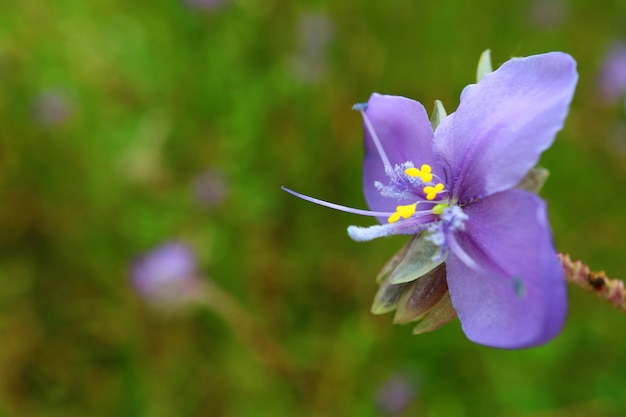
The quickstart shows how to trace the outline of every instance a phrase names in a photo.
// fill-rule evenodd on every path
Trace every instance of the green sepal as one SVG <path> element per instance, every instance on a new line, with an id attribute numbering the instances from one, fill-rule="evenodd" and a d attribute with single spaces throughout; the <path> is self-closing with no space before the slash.
<path id="1" fill-rule="evenodd" d="M 390 284 L 389 279 L 385 279 L 380 285 L 373 302 L 370 311 L 374 314 L 378 315 L 387 313 L 395 310 L 404 293 L 410 290 L 414 282 L 410 282 L 401 284 Z"/>
<path id="2" fill-rule="evenodd" d="M 413 238 L 406 247 L 406 249 L 399 261 L 389 273 L 388 277 L 390 283 L 397 284 L 409 282 L 417 279 L 423 276 L 439 265 L 443 263 L 445 257 L 440 257 L 441 259 L 435 260 L 440 251 L 439 247 L 430 241 L 426 239 L 427 234 L 424 231 Z"/>
<path id="3" fill-rule="evenodd" d="M 441 101 L 439 100 L 435 100 L 433 110 L 431 114 L 430 121 L 433 131 L 437 128 L 442 121 L 447 117 L 446 111 Z"/>
<path id="4" fill-rule="evenodd" d="M 413 329 L 412 333 L 415 335 L 421 334 L 435 330 L 441 327 L 457 317 L 456 311 L 454 309 L 450 297 L 449 292 L 446 292 L 444 296 L 439 300 L 437 304 L 422 316 L 420 320 Z"/>
<path id="5" fill-rule="evenodd" d="M 520 182 L 517 186 L 518 188 L 538 194 L 541 189 L 547 180 L 549 176 L 549 171 L 542 167 L 537 166 L 537 167 L 532 168 Z"/>
<path id="6" fill-rule="evenodd" d="M 490 53 L 490 49 L 486 49 L 481 55 L 478 63 L 476 77 L 479 83 L 483 77 L 487 74 L 493 71 Z"/>
<path id="7" fill-rule="evenodd" d="M 385 264 L 376 278 L 379 287 L 370 310 L 374 314 L 383 314 L 395 310 L 401 298 L 413 288 L 413 281 L 418 280 L 443 263 L 443 259 L 439 261 L 432 261 L 440 249 L 426 238 L 426 233 L 423 232 L 412 237 L 410 241 Z"/>
<path id="8" fill-rule="evenodd" d="M 446 279 L 446 269 L 444 264 L 441 264 L 417 280 L 413 282 L 410 290 L 404 292 L 397 304 L 397 309 L 394 318 L 394 323 L 399 324 L 407 323 L 421 319 L 428 311 L 436 305 L 439 301 L 448 291 Z"/>

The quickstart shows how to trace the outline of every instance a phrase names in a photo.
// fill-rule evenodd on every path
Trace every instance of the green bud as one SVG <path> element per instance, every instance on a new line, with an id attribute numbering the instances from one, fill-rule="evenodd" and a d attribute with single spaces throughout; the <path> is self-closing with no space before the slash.
<path id="1" fill-rule="evenodd" d="M 477 70 L 477 83 L 487 74 L 493 71 L 490 54 L 490 49 L 486 49 L 480 56 L 478 65 Z"/>

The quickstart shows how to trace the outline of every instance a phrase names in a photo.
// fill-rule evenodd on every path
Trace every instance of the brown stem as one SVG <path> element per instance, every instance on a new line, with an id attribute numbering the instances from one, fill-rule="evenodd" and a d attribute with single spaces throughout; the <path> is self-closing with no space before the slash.
<path id="1" fill-rule="evenodd" d="M 572 261 L 568 254 L 558 254 L 559 259 L 565 272 L 567 282 L 594 293 L 598 296 L 621 310 L 626 312 L 626 290 L 623 281 L 607 278 L 605 271 L 595 272 L 590 271 L 589 267 L 580 261 Z"/>
<path id="2" fill-rule="evenodd" d="M 270 370 L 284 377 L 293 378 L 296 374 L 290 355 L 264 331 L 246 309 L 241 306 L 234 298 L 209 280 L 207 280 L 201 304 L 208 306 L 226 322 L 243 345 L 248 347 L 256 358 Z"/>

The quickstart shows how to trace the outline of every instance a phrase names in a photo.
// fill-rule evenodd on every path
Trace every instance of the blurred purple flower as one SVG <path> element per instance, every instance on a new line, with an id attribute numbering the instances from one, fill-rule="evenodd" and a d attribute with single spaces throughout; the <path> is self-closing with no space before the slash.
<path id="1" fill-rule="evenodd" d="M 626 42 L 622 41 L 615 43 L 610 47 L 603 60 L 598 76 L 598 91 L 602 99 L 608 103 L 614 103 L 626 99 Z"/>
<path id="2" fill-rule="evenodd" d="M 530 5 L 529 15 L 529 19 L 532 25 L 541 29 L 552 29 L 560 27 L 566 19 L 569 11 L 568 8 L 568 4 L 563 0 L 533 0 Z"/>
<path id="3" fill-rule="evenodd" d="M 484 76 L 479 83 L 464 88 L 457 111 L 442 119 L 434 132 L 423 105 L 403 97 L 373 94 L 367 103 L 354 106 L 362 112 L 365 134 L 365 153 L 363 173 L 364 194 L 371 211 L 349 208 L 287 191 L 306 200 L 351 213 L 377 217 L 382 224 L 365 228 L 350 226 L 347 231 L 354 240 L 361 241 L 398 234 L 423 234 L 436 251 L 425 274 L 445 261 L 446 277 L 451 300 L 467 337 L 474 342 L 501 348 L 518 348 L 542 344 L 554 337 L 563 327 L 567 306 L 565 280 L 553 244 L 544 201 L 534 194 L 516 187 L 537 162 L 542 152 L 550 146 L 565 120 L 578 78 L 575 61 L 567 54 L 554 52 L 506 61 L 499 69 Z M 408 282 L 423 276 L 419 275 L 400 282 Z"/>
<path id="4" fill-rule="evenodd" d="M 376 402 L 377 406 L 383 415 L 388 416 L 395 416 L 399 415 L 406 410 L 417 394 L 417 388 L 415 383 L 406 377 L 400 374 L 394 374 L 385 381 L 379 388 L 376 395 Z"/>
<path id="5" fill-rule="evenodd" d="M 133 285 L 139 294 L 149 302 L 165 306 L 178 306 L 187 304 L 198 299 L 203 289 L 203 283 L 199 273 L 195 255 L 189 247 L 181 243 L 172 242 L 161 245 L 144 255 L 133 263 L 130 274 Z"/>
<path id="6" fill-rule="evenodd" d="M 52 127 L 61 125 L 70 117 L 72 110 L 70 103 L 66 95 L 59 91 L 50 89 L 43 92 L 34 100 L 32 107 L 33 117 L 40 125 Z"/>
<path id="7" fill-rule="evenodd" d="M 225 201 L 228 195 L 229 189 L 227 180 L 220 172 L 213 170 L 208 170 L 196 177 L 193 183 L 193 193 L 195 201 L 206 208 L 216 207 Z"/>
<path id="8" fill-rule="evenodd" d="M 291 65 L 294 75 L 302 81 L 309 83 L 317 82 L 323 76 L 326 65 L 326 57 L 328 44 L 332 39 L 334 35 L 334 25 L 331 19 L 327 14 L 308 12 L 299 17 L 297 24 L 297 33 L 298 45 L 297 50 L 291 60 Z"/>
<path id="9" fill-rule="evenodd" d="M 227 4 L 229 0 L 183 0 L 183 3 L 188 7 L 193 9 L 204 10 L 217 10 L 221 8 Z"/>

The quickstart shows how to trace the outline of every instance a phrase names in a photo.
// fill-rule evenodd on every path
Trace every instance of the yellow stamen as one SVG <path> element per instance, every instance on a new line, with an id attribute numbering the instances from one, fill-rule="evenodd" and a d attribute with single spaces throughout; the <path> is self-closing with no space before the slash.
<path id="1" fill-rule="evenodd" d="M 439 193 L 444 190 L 444 185 L 441 183 L 439 183 L 434 186 L 427 186 L 423 188 L 423 190 L 426 195 L 426 199 L 430 201 L 434 199 L 438 193 Z"/>
<path id="2" fill-rule="evenodd" d="M 405 174 L 412 177 L 419 177 L 422 181 L 426 183 L 432 181 L 433 177 L 431 173 L 432 169 L 430 165 L 426 164 L 423 164 L 420 169 L 414 167 L 405 169 Z"/>
<path id="3" fill-rule="evenodd" d="M 412 216 L 415 212 L 417 203 L 409 205 L 399 206 L 396 207 L 396 212 L 391 215 L 388 219 L 388 223 L 395 223 L 401 218 L 407 219 Z"/>

